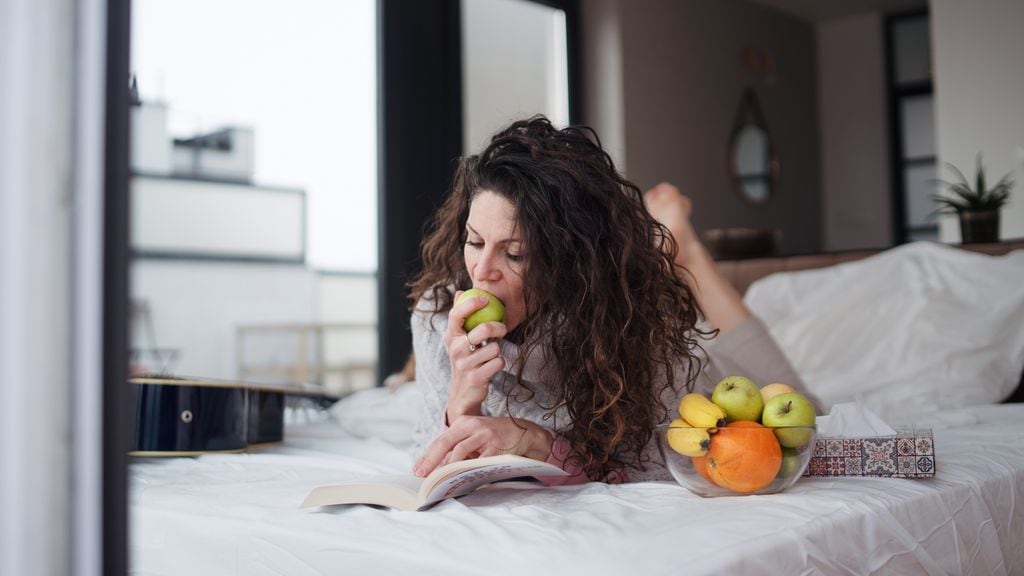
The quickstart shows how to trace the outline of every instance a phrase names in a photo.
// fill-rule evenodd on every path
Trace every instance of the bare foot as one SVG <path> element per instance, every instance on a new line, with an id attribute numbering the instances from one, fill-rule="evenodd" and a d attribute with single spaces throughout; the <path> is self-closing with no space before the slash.
<path id="1" fill-rule="evenodd" d="M 653 187 L 644 194 L 644 200 L 650 214 L 670 231 L 679 248 L 679 254 L 678 263 L 686 266 L 703 248 L 690 222 L 690 218 L 692 211 L 692 203 L 690 199 L 681 193 L 677 187 L 667 182 L 662 182 Z"/>

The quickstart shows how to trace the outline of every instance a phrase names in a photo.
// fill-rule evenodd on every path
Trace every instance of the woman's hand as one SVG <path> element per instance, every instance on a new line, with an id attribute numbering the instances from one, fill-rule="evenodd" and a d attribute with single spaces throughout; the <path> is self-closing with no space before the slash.
<path id="1" fill-rule="evenodd" d="M 502 454 L 515 454 L 546 462 L 550 455 L 553 439 L 550 433 L 535 423 L 525 420 L 514 420 L 510 417 L 465 416 L 435 439 L 414 466 L 414 473 L 418 476 L 424 477 L 440 465 L 472 458 Z"/>
<path id="2" fill-rule="evenodd" d="M 505 367 L 505 361 L 500 355 L 498 341 L 506 335 L 507 327 L 499 322 L 487 322 L 479 325 L 467 334 L 463 327 L 466 318 L 487 304 L 486 297 L 474 297 L 453 306 L 448 315 L 448 327 L 445 337 L 452 373 L 446 416 L 448 425 L 453 425 L 463 416 L 481 415 L 481 404 L 487 395 L 491 378 Z"/>

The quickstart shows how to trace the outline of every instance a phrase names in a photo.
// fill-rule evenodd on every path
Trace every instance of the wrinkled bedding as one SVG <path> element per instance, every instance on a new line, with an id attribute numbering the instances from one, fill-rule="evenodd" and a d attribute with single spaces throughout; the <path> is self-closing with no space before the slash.
<path id="1" fill-rule="evenodd" d="M 346 398 L 324 413 L 290 411 L 285 443 L 259 451 L 193 458 L 135 460 L 130 467 L 130 573 L 139 575 L 490 574 L 745 574 L 949 574 L 980 575 L 1024 574 L 1024 475 L 1024 404 L 997 404 L 1016 385 L 1024 358 L 1024 250 L 997 258 L 964 253 L 936 245 L 914 244 L 864 260 L 820 270 L 773 275 L 758 282 L 747 293 L 747 301 L 769 327 L 812 392 L 828 404 L 857 400 L 892 423 L 933 428 L 936 460 L 936 477 L 923 480 L 883 478 L 804 478 L 783 494 L 703 499 L 671 482 L 545 487 L 530 483 L 501 484 L 422 512 L 402 512 L 365 506 L 300 509 L 299 504 L 312 487 L 383 474 L 407 474 L 412 466 L 411 433 L 416 404 L 414 387 L 368 390 Z"/>
<path id="2" fill-rule="evenodd" d="M 803 478 L 785 494 L 703 499 L 670 482 L 611 485 L 597 483 L 548 488 L 526 483 L 492 487 L 422 512 L 401 512 L 360 505 L 301 510 L 298 505 L 311 487 L 379 474 L 404 473 L 412 466 L 408 437 L 399 432 L 413 415 L 409 386 L 393 394 L 382 388 L 359 393 L 339 403 L 327 414 L 289 423 L 284 444 L 258 452 L 179 459 L 142 459 L 130 465 L 131 574 L 288 574 L 646 574 L 1024 574 L 1024 497 L 1024 405 L 990 405 L 938 412 L 917 422 L 934 430 L 937 464 L 936 477 L 926 480 L 867 478 Z"/>

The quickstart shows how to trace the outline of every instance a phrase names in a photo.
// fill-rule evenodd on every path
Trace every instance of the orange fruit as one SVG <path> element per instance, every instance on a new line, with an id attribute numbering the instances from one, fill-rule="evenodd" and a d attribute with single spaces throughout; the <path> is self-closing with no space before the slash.
<path id="1" fill-rule="evenodd" d="M 707 474 L 715 484 L 738 493 L 751 493 L 767 486 L 773 481 L 779 471 L 782 461 L 781 448 L 773 430 L 751 421 L 737 421 L 730 423 L 713 438 L 710 448 L 706 456 Z"/>
<path id="2" fill-rule="evenodd" d="M 707 468 L 707 456 L 702 456 L 700 457 L 692 457 L 692 463 L 698 474 L 710 483 L 714 485 L 714 482 L 709 475 Z"/>

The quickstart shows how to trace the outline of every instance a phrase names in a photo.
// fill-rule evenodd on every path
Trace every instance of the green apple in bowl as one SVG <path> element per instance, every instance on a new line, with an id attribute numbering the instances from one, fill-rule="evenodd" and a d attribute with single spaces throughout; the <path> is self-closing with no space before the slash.
<path id="1" fill-rule="evenodd" d="M 790 478 L 802 471 L 802 465 L 801 454 L 794 448 L 782 448 L 782 461 L 777 478 L 786 479 Z"/>
<path id="2" fill-rule="evenodd" d="M 760 390 L 754 382 L 743 376 L 730 376 L 721 380 L 714 389 L 710 400 L 724 411 L 729 422 L 738 421 L 760 421 L 764 407 L 764 403 Z"/>
<path id="3" fill-rule="evenodd" d="M 776 428 L 775 433 L 782 447 L 798 448 L 808 444 L 813 435 L 813 429 L 816 419 L 814 407 L 808 399 L 802 395 L 794 392 L 780 394 L 772 397 L 764 407 L 762 421 L 765 426 Z"/>
<path id="4" fill-rule="evenodd" d="M 482 296 L 487 298 L 488 302 L 484 307 L 475 311 L 466 318 L 463 327 L 467 333 L 477 326 L 486 322 L 497 322 L 504 323 L 506 318 L 506 311 L 503 302 L 495 295 L 487 291 L 476 288 L 471 288 L 458 296 L 455 301 L 455 305 L 469 298 Z"/>

